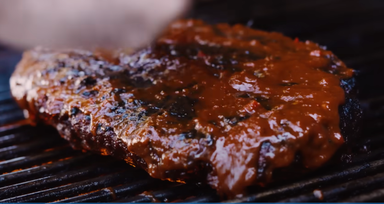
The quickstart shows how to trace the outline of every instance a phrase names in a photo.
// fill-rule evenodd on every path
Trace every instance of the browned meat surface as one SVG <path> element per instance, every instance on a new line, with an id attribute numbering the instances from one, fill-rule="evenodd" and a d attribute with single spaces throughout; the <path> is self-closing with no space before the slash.
<path id="1" fill-rule="evenodd" d="M 133 54 L 126 54 L 117 51 L 108 55 L 76 50 L 68 51 L 56 51 L 37 49 L 26 52 L 11 79 L 12 94 L 23 109 L 27 110 L 32 121 L 38 121 L 55 126 L 61 135 L 75 148 L 89 150 L 125 159 L 129 163 L 142 167 L 154 178 L 177 180 L 199 179 L 208 183 L 221 193 L 230 196 L 242 196 L 247 186 L 266 183 L 271 180 L 274 169 L 290 166 L 299 156 L 301 166 L 306 169 L 315 169 L 329 160 L 345 141 L 343 128 L 349 125 L 352 131 L 358 115 L 358 107 L 353 99 L 348 98 L 346 108 L 341 108 L 353 85 L 347 82 L 353 75 L 353 70 L 348 68 L 330 52 L 311 42 L 300 42 L 276 33 L 271 33 L 255 30 L 240 25 L 232 26 L 224 24 L 212 26 L 199 21 L 185 20 L 176 22 L 152 45 Z"/>

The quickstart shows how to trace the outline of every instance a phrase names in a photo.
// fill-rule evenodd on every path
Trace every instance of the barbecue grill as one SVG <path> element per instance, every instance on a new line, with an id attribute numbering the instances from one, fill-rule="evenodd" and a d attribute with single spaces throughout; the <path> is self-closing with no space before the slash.
<path id="1" fill-rule="evenodd" d="M 358 70 L 357 82 L 360 89 L 359 97 L 364 111 L 361 134 L 357 142 L 340 162 L 331 164 L 306 175 L 273 183 L 265 187 L 252 187 L 244 198 L 232 200 L 223 200 L 209 187 L 199 183 L 180 184 L 153 179 L 144 171 L 112 158 L 74 150 L 61 138 L 53 128 L 39 125 L 35 127 L 29 125 L 24 118 L 23 114 L 11 97 L 8 83 L 10 75 L 21 54 L 0 46 L 0 202 L 214 202 L 221 201 L 244 202 L 267 201 L 294 202 L 329 201 L 363 202 L 368 201 L 384 201 L 384 145 L 384 102 L 384 84 L 381 80 L 384 76 L 383 62 L 384 56 L 384 12 L 384 0 L 353 0 L 349 1 L 333 0 L 314 1 L 290 0 L 267 2 L 245 0 L 241 1 L 225 1 L 203 1 L 195 6 L 191 16 L 214 23 L 218 22 L 243 23 L 255 28 L 280 32 L 292 37 L 297 37 L 302 40 L 309 39 L 324 45 L 331 50 L 350 67 Z"/>

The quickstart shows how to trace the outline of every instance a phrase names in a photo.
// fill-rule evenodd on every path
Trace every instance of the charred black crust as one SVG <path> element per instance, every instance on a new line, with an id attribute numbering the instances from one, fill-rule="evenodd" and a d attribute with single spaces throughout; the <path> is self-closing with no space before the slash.
<path id="1" fill-rule="evenodd" d="M 345 103 L 339 106 L 340 127 L 341 133 L 345 141 L 345 143 L 335 154 L 332 159 L 327 162 L 324 167 L 342 162 L 350 162 L 345 159 L 346 158 L 354 157 L 350 154 L 350 150 L 356 142 L 360 132 L 360 124 L 362 116 L 362 111 L 359 100 L 357 98 L 358 90 L 356 86 L 356 80 L 353 76 L 352 78 L 344 79 L 340 80 L 340 85 L 343 89 L 345 94 Z M 303 167 L 301 163 L 302 162 L 300 153 L 297 153 L 295 160 L 290 166 L 278 169 L 274 169 L 272 180 L 285 180 L 294 178 L 299 177 L 305 173 L 307 173 L 309 170 Z M 262 143 L 258 163 L 258 180 L 263 183 L 268 183 L 269 178 L 267 174 L 268 164 L 265 155 L 268 151 L 272 147 L 270 142 L 267 141 Z"/>
<path id="2" fill-rule="evenodd" d="M 355 141 L 359 134 L 360 130 L 360 126 L 359 124 L 361 120 L 362 114 L 362 110 L 360 106 L 359 100 L 357 98 L 357 92 L 358 90 L 356 86 L 356 82 L 355 78 L 345 79 L 341 80 L 340 85 L 344 90 L 345 94 L 345 103 L 339 107 L 340 124 L 341 134 L 343 135 L 347 145 L 351 144 Z"/>
<path id="3" fill-rule="evenodd" d="M 78 108 L 75 107 L 70 110 L 76 110 L 76 114 L 71 115 L 68 120 L 62 120 L 58 117 L 54 117 L 52 121 L 53 125 L 57 128 L 59 132 L 66 140 L 70 141 L 70 144 L 74 149 L 85 150 L 105 155 L 105 154 L 110 155 L 123 160 L 130 158 L 133 165 L 138 166 L 144 169 L 147 169 L 147 165 L 145 161 L 141 158 L 130 152 L 127 148 L 126 144 L 120 139 L 116 135 L 113 128 L 102 124 L 97 124 L 96 132 L 94 135 L 91 131 L 89 116 L 80 111 Z"/>

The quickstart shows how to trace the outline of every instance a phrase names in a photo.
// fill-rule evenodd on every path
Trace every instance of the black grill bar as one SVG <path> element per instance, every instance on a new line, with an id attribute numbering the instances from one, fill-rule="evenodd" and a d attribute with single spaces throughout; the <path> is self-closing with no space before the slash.
<path id="1" fill-rule="evenodd" d="M 35 165 L 50 161 L 59 159 L 63 157 L 70 156 L 71 156 L 78 152 L 74 150 L 68 146 L 64 146 L 59 148 L 36 155 L 32 156 L 26 156 L 18 157 L 13 159 L 0 162 L 0 173 L 3 173 L 11 171 L 17 169 L 22 168 L 26 168 Z"/>
<path id="2" fill-rule="evenodd" d="M 228 202 L 247 202 L 264 201 L 268 199 L 275 199 L 279 196 L 288 195 L 296 193 L 296 194 L 309 189 L 316 188 L 317 186 L 321 186 L 334 183 L 344 179 L 349 179 L 361 177 L 370 174 L 384 170 L 384 159 L 381 159 L 345 169 L 338 169 L 334 172 L 310 179 L 292 183 L 284 186 L 279 187 L 266 191 L 251 195 L 238 199 L 231 200 Z"/>
<path id="3" fill-rule="evenodd" d="M 43 140 L 38 140 L 33 142 L 16 145 L 8 146 L 9 147 L 0 148 L 0 160 L 10 159 L 11 158 L 18 157 L 27 153 L 32 154 L 30 153 L 35 153 L 42 150 L 43 149 L 56 146 L 60 144 L 63 145 L 65 144 L 63 140 L 57 137 L 51 137 L 47 136 L 49 137 Z"/>
<path id="4" fill-rule="evenodd" d="M 366 194 L 361 195 L 352 197 L 348 199 L 343 200 L 340 202 L 346 202 L 350 203 L 355 202 L 382 202 L 384 199 L 384 188 L 383 188 L 372 191 Z"/>
<path id="5" fill-rule="evenodd" d="M 2 103 L 2 105 L 0 107 L 0 114 L 4 114 L 9 113 L 15 111 L 20 111 L 19 107 L 17 105 L 16 106 L 12 100 L 10 103 Z"/>
<path id="6" fill-rule="evenodd" d="M 125 170 L 124 172 L 119 172 L 111 174 L 105 176 L 101 176 L 83 181 L 65 185 L 40 191 L 35 192 L 1 200 L 0 201 L 1 202 L 9 203 L 10 202 L 47 202 L 56 200 L 92 191 L 102 188 L 114 185 L 139 179 L 147 175 L 143 173 L 140 174 L 138 170 L 130 171 Z"/>
<path id="7" fill-rule="evenodd" d="M 149 192 L 147 194 L 143 194 L 139 195 L 129 198 L 119 200 L 116 202 L 168 202 L 172 201 L 176 199 L 183 198 L 194 195 L 197 192 L 207 190 L 200 187 L 200 188 L 196 185 L 190 184 L 180 184 L 166 189 L 157 191 Z"/>
<path id="8" fill-rule="evenodd" d="M 190 198 L 180 201 L 180 202 L 187 203 L 203 203 L 214 202 L 218 202 L 220 201 L 220 197 L 215 193 L 211 193 L 211 194 L 200 196 L 198 196 Z"/>
<path id="9" fill-rule="evenodd" d="M 102 174 L 106 174 L 110 173 L 115 172 L 122 169 L 120 165 L 113 165 L 114 162 L 108 161 L 110 162 L 102 162 L 87 166 L 86 168 L 78 169 L 49 176 L 37 179 L 0 188 L 0 199 L 5 199 L 10 197 L 24 194 L 61 185 L 66 184 L 84 179 L 84 180 Z"/>
<path id="10" fill-rule="evenodd" d="M 362 163 L 373 160 L 374 159 L 378 159 L 383 158 L 384 154 L 384 148 L 380 148 L 378 149 L 374 149 L 370 150 L 367 154 L 363 155 L 359 155 L 354 157 L 352 157 L 351 162 L 354 163 Z"/>
<path id="11" fill-rule="evenodd" d="M 133 182 L 119 186 L 106 188 L 93 192 L 61 200 L 56 202 L 61 203 L 68 202 L 72 203 L 89 202 L 107 202 L 126 197 L 133 196 L 144 191 L 159 187 L 160 186 L 164 187 L 165 183 L 159 180 L 155 179 L 149 177 L 145 179 Z"/>
<path id="12" fill-rule="evenodd" d="M 328 201 L 330 200 L 346 194 L 352 192 L 369 187 L 369 188 L 382 187 L 384 186 L 384 173 L 381 173 L 376 175 L 354 180 L 349 182 L 334 186 L 321 190 L 321 195 L 320 197 L 315 194 L 316 193 L 311 193 L 305 194 L 300 196 L 279 201 L 280 202 L 309 202 L 320 201 L 324 200 Z"/>
<path id="13" fill-rule="evenodd" d="M 91 160 L 95 158 L 95 157 L 88 153 L 84 154 L 81 154 L 77 156 L 67 159 L 65 159 L 47 164 L 41 165 L 34 167 L 23 169 L 18 171 L 0 175 L 0 186 L 2 186 L 28 180 L 33 179 L 40 177 L 44 177 L 55 173 L 68 170 L 72 167 L 87 164 L 87 160 Z"/>
<path id="14" fill-rule="evenodd" d="M 3 147 L 11 145 L 20 143 L 25 142 L 30 140 L 36 136 L 36 132 L 35 129 L 29 128 L 28 128 L 24 130 L 20 130 L 20 132 L 15 133 L 2 136 L 0 136 L 0 147 Z"/>
<path id="15" fill-rule="evenodd" d="M 13 123 L 9 123 L 6 125 L 4 125 L 0 126 L 0 136 L 3 136 L 9 134 L 16 133 L 14 132 L 18 133 L 18 131 L 23 131 L 24 128 L 30 128 L 31 126 L 29 125 L 27 120 L 20 120 L 20 121 Z"/>
<path id="16" fill-rule="evenodd" d="M 22 111 L 20 110 L 18 111 L 13 112 L 6 114 L 1 114 L 0 117 L 0 125 L 2 124 L 6 124 L 12 122 L 16 122 L 16 121 L 24 119 L 24 115 Z"/>

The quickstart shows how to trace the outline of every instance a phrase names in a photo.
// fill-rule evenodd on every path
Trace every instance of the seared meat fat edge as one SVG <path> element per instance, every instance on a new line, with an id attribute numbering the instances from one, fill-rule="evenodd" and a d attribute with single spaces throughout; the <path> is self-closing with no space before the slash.
<path id="1" fill-rule="evenodd" d="M 69 141 L 74 148 L 93 151 L 105 155 L 112 155 L 144 169 L 154 178 L 183 181 L 190 179 L 201 180 L 216 188 L 220 194 L 231 197 L 244 195 L 247 186 L 258 184 L 263 185 L 271 180 L 273 171 L 291 165 L 299 154 L 301 166 L 306 169 L 315 169 L 329 160 L 345 141 L 341 131 L 339 109 L 346 101 L 346 92 L 341 82 L 351 79 L 354 72 L 329 51 L 311 42 L 302 42 L 288 38 L 279 33 L 272 33 L 256 30 L 240 25 L 230 26 L 226 24 L 210 25 L 198 20 L 181 20 L 172 24 L 154 44 L 132 54 L 117 51 L 112 53 L 92 52 L 77 50 L 56 51 L 39 48 L 25 52 L 11 79 L 12 94 L 22 108 L 28 111 L 31 121 L 42 122 L 56 127 L 62 137 Z"/>

